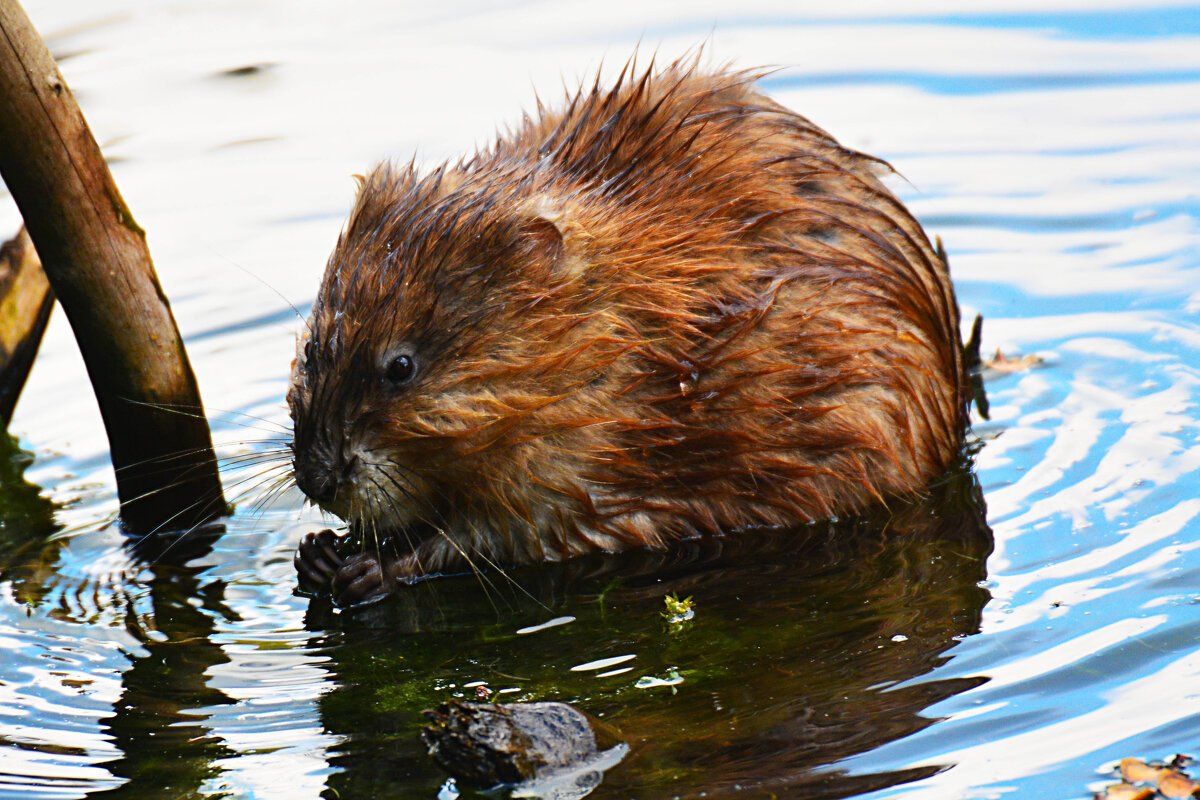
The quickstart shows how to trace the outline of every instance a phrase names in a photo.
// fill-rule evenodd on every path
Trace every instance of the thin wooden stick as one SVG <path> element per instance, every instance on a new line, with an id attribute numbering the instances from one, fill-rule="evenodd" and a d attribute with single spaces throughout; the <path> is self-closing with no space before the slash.
<path id="1" fill-rule="evenodd" d="M 54 305 L 55 299 L 27 230 L 22 228 L 14 238 L 0 245 L 0 426 L 7 427 L 34 360 Z"/>
<path id="2" fill-rule="evenodd" d="M 109 438 L 124 526 L 134 534 L 191 526 L 217 517 L 226 508 L 197 385 L 167 300 L 157 280 L 142 231 L 127 208 L 78 107 L 47 48 L 16 0 L 0 0 L 0 171 L 23 216 L 51 284 L 75 333 L 97 398 Z"/>

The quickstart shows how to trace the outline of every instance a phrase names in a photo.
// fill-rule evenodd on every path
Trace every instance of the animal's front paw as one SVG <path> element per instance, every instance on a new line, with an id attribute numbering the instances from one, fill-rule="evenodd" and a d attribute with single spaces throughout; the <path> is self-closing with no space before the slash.
<path id="1" fill-rule="evenodd" d="M 341 607 L 361 606 L 378 602 L 395 591 L 397 583 L 389 564 L 384 562 L 378 554 L 373 552 L 360 552 L 346 559 L 333 576 L 332 587 L 334 601 Z"/>
<path id="2" fill-rule="evenodd" d="M 330 588 L 336 572 L 343 566 L 343 560 L 337 550 L 339 538 L 333 531 L 326 529 L 321 531 L 306 533 L 301 540 L 294 557 L 293 562 L 298 574 L 300 590 L 306 593 L 320 593 Z"/>

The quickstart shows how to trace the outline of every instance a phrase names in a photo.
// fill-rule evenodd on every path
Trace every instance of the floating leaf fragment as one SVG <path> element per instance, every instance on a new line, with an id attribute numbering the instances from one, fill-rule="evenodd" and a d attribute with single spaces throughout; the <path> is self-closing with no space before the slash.
<path id="1" fill-rule="evenodd" d="M 1016 358 L 1005 356 L 1002 351 L 998 349 L 992 358 L 985 360 L 984 366 L 997 372 L 1006 374 L 1025 371 L 1042 363 L 1043 359 L 1035 353 Z"/>
<path id="2" fill-rule="evenodd" d="M 636 688 L 644 689 L 648 688 L 665 687 L 672 687 L 672 693 L 676 690 L 673 688 L 684 682 L 684 678 L 679 674 L 677 668 L 671 668 L 667 673 L 665 677 L 649 676 L 643 676 L 634 684 Z"/>
<path id="3" fill-rule="evenodd" d="M 1200 782 L 1192 780 L 1177 770 L 1169 769 L 1163 769 L 1158 772 L 1158 789 L 1166 798 L 1186 798 L 1193 797 L 1200 788 Z"/>
<path id="4" fill-rule="evenodd" d="M 674 592 L 664 597 L 665 610 L 660 614 L 668 623 L 670 633 L 677 633 L 683 628 L 684 624 L 692 620 L 695 615 L 693 600 L 691 596 L 680 600 Z"/>
<path id="5" fill-rule="evenodd" d="M 1104 792 L 1095 794 L 1095 800 L 1151 800 L 1154 796 L 1153 790 L 1145 787 L 1139 787 L 1126 783 L 1120 783 L 1107 787 Z"/>
<path id="6" fill-rule="evenodd" d="M 1177 756 L 1166 766 L 1157 766 L 1132 757 L 1122 759 L 1119 764 L 1120 774 L 1126 783 L 1118 784 L 1107 788 L 1105 793 L 1096 795 L 1100 800 L 1124 800 L 1128 798 L 1148 798 L 1161 797 L 1179 800 L 1200 795 L 1200 782 L 1192 780 L 1180 767 L 1189 762 Z M 1138 783 L 1154 784 L 1156 789 L 1131 786 Z M 1141 793 L 1132 793 L 1133 789 Z"/>
<path id="7" fill-rule="evenodd" d="M 1130 783 L 1157 782 L 1158 769 L 1147 764 L 1139 759 L 1130 757 L 1120 760 L 1120 772 L 1125 781 Z"/>
<path id="8" fill-rule="evenodd" d="M 662 612 L 662 616 L 670 621 L 679 621 L 691 619 L 694 615 L 694 605 L 693 598 L 689 596 L 680 600 L 674 592 L 664 597 L 665 610 Z"/>

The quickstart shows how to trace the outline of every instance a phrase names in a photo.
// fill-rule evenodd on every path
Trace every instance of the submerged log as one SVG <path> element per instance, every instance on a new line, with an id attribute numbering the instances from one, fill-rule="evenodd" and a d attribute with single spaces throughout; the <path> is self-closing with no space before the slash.
<path id="1" fill-rule="evenodd" d="M 132 533 L 147 533 L 163 528 L 188 528 L 222 514 L 226 509 L 198 388 L 168 303 L 157 280 L 142 231 L 127 208 L 79 108 L 46 47 L 16 0 L 0 0 L 0 172 L 23 216 L 46 273 L 75 333 L 104 419 L 116 475 L 123 524 Z"/>
<path id="2" fill-rule="evenodd" d="M 7 427 L 20 394 L 24 386 L 47 325 L 55 299 L 36 252 L 26 231 L 22 229 L 14 238 L 0 245 L 0 426 Z"/>

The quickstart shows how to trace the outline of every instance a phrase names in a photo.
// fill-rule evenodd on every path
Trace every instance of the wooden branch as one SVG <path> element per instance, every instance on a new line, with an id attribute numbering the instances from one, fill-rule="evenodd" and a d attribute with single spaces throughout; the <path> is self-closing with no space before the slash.
<path id="1" fill-rule="evenodd" d="M 226 508 L 197 385 L 168 303 L 158 283 L 142 232 L 127 208 L 74 99 L 46 47 L 16 0 L 0 0 L 0 171 L 21 212 L 47 274 L 80 346 L 107 430 L 125 527 L 135 534 L 191 526 L 220 515 Z"/>
<path id="2" fill-rule="evenodd" d="M 17 401 L 26 381 L 54 306 L 55 298 L 42 268 L 40 260 L 26 230 L 22 228 L 14 238 L 0 246 L 0 425 L 7 428 Z"/>

